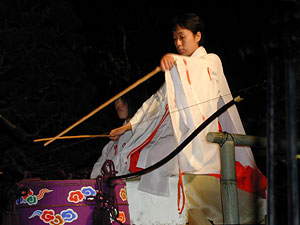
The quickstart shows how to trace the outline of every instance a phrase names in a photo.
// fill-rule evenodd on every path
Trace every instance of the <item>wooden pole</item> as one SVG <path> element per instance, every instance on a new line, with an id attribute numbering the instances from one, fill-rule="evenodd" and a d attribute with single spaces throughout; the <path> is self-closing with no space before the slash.
<path id="1" fill-rule="evenodd" d="M 235 147 L 234 149 L 235 144 L 233 140 L 228 140 L 222 145 L 221 150 L 221 178 L 222 194 L 222 198 L 224 214 L 224 224 L 240 224 L 239 217 L 239 206 L 238 202 L 237 183 L 236 173 L 235 166 Z"/>
<path id="2" fill-rule="evenodd" d="M 89 118 L 102 109 L 119 98 L 124 95 L 128 92 L 147 80 L 162 70 L 158 67 L 156 67 L 156 69 L 151 72 L 131 85 L 101 105 L 75 123 L 57 135 L 49 140 L 48 142 L 44 143 L 44 146 L 46 146 L 54 141 L 72 129 L 84 121 Z"/>
<path id="3" fill-rule="evenodd" d="M 78 135 L 76 136 L 64 136 L 56 138 L 58 139 L 71 139 L 86 138 L 104 137 L 109 137 L 109 135 Z M 53 137 L 49 137 L 51 138 L 46 138 L 36 139 L 32 142 L 36 142 L 47 141 L 53 139 Z"/>
<path id="4" fill-rule="evenodd" d="M 224 224 L 240 224 L 239 217 L 239 208 L 237 187 L 237 183 L 235 163 L 235 139 L 232 134 L 228 134 L 217 132 L 209 132 L 206 137 L 207 141 L 213 143 L 217 143 L 221 145 L 221 176 L 222 198 L 222 202 L 224 214 Z"/>

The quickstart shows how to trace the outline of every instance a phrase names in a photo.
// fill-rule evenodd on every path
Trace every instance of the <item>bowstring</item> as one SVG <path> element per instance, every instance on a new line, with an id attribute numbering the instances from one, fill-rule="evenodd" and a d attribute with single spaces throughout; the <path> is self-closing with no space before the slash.
<path id="1" fill-rule="evenodd" d="M 188 106 L 169 112 L 170 114 L 178 112 L 185 109 L 190 108 L 197 106 L 201 104 L 204 104 L 211 101 L 217 100 L 223 97 L 229 96 L 230 95 L 232 96 L 237 94 L 238 93 L 245 93 L 255 88 L 260 87 L 264 84 L 266 83 L 266 81 L 262 81 L 264 82 L 257 84 L 238 90 L 232 93 L 224 94 L 226 95 L 221 95 L 217 97 L 200 102 L 192 105 Z M 52 153 L 63 149 L 83 143 L 98 137 L 90 137 L 68 144 L 64 144 L 61 146 L 56 147 L 56 148 L 45 151 L 39 154 L 36 154 L 29 156 L 29 160 L 34 158 L 37 157 L 42 156 L 46 154 Z M 143 122 L 147 122 L 147 121 L 155 119 L 161 116 L 161 114 L 157 116 L 155 116 L 146 120 L 141 120 L 138 124 L 142 123 Z M 0 168 L 3 168 L 11 165 L 5 165 Z M 110 132 L 105 132 L 102 134 L 107 134 Z M 163 133 L 161 133 L 157 140 L 159 139 L 162 134 Z"/>
<path id="2" fill-rule="evenodd" d="M 170 114 L 173 114 L 186 109 L 195 107 L 200 105 L 203 104 L 213 101 L 218 100 L 221 98 L 229 96 L 233 99 L 232 96 L 241 94 L 242 93 L 247 93 L 251 90 L 255 89 L 262 86 L 262 85 L 266 83 L 266 81 L 261 82 L 263 83 L 258 83 L 254 85 L 238 90 L 234 92 L 218 96 L 218 97 L 213 98 L 200 102 L 178 109 L 171 111 L 170 110 Z M 159 114 L 159 115 L 151 117 L 151 118 L 139 121 L 138 123 L 132 124 L 133 125 L 139 124 L 143 122 L 151 121 L 162 116 L 162 114 Z"/>
<path id="3" fill-rule="evenodd" d="M 170 114 L 176 113 L 183 110 L 190 108 L 195 107 L 199 105 L 204 104 L 208 102 L 214 101 L 224 97 L 235 95 L 238 93 L 241 93 L 246 92 L 256 87 L 260 86 L 266 82 L 264 82 L 262 83 L 256 84 L 233 92 L 233 94 L 230 93 L 213 98 L 197 103 L 171 111 L 170 110 Z M 47 153 L 50 153 L 61 150 L 61 149 L 68 148 L 75 145 L 80 144 L 87 141 L 91 140 L 98 137 L 90 137 L 70 144 L 66 144 L 62 145 L 50 150 L 47 150 Z M 151 118 L 144 120 L 142 120 L 137 123 L 138 125 L 141 123 L 156 119 L 157 118 L 162 116 L 162 114 L 159 114 L 159 115 L 151 117 Z M 105 132 L 102 134 L 109 134 L 109 131 Z M 39 156 L 43 154 L 42 152 Z M 135 125 L 137 124 L 133 124 L 131 125 Z"/>
<path id="4" fill-rule="evenodd" d="M 90 138 L 86 138 L 79 141 L 76 141 L 72 143 L 68 144 L 64 144 L 62 145 L 46 151 L 41 152 L 41 153 L 28 156 L 29 160 L 38 157 L 58 151 L 86 142 L 96 138 L 98 137 L 88 137 Z M 207 102 L 219 99 L 219 98 L 223 96 L 221 96 L 211 99 L 195 104 L 175 110 L 169 113 L 175 113 L 185 109 L 194 107 L 201 104 L 207 103 Z M 162 114 L 158 114 L 160 115 L 154 116 L 146 120 L 142 120 L 137 123 L 138 125 L 144 122 L 146 122 L 161 117 Z M 156 141 L 160 138 L 163 132 L 160 132 L 160 133 Z M 107 134 L 110 132 L 105 132 L 102 134 Z M 228 95 L 223 95 L 224 97 L 231 94 L 226 94 Z M 131 125 L 135 125 L 137 124 L 133 124 Z M 5 165 L 8 166 L 10 165 Z"/>
<path id="5" fill-rule="evenodd" d="M 254 88 L 262 86 L 262 84 L 266 84 L 264 80 L 263 82 L 238 90 L 232 93 L 230 93 L 213 98 L 197 103 L 171 111 L 170 110 L 170 114 L 173 114 L 186 109 L 198 106 L 199 105 L 204 104 L 208 102 L 214 101 L 224 97 L 236 95 L 240 93 L 243 93 L 248 92 L 248 91 L 253 89 Z M 71 144 L 61 146 L 49 151 L 54 152 L 52 151 L 57 151 L 61 149 L 67 148 L 71 146 L 76 145 L 81 143 L 92 139 L 96 138 L 98 137 L 92 137 L 79 141 L 75 142 Z M 151 118 L 144 120 L 142 120 L 137 123 L 139 125 L 140 123 L 150 121 L 155 119 L 159 117 L 163 114 L 159 114 L 159 115 L 151 117 Z M 107 131 L 102 134 L 109 134 L 110 131 Z M 137 124 L 132 124 L 132 125 L 136 125 Z"/>

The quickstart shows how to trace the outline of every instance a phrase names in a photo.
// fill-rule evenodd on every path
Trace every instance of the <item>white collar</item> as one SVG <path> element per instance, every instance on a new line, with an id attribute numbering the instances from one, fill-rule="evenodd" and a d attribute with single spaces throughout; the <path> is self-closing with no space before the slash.
<path id="1" fill-rule="evenodd" d="M 207 53 L 204 47 L 202 46 L 199 47 L 199 48 L 194 51 L 194 53 L 190 56 L 193 57 L 202 57 L 202 56 L 207 54 Z"/>

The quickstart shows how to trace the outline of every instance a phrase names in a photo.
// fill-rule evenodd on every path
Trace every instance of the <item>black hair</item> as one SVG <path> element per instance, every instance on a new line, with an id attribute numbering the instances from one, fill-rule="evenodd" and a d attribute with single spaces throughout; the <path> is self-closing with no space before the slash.
<path id="1" fill-rule="evenodd" d="M 131 91 L 119 98 L 127 105 L 128 111 L 128 118 L 132 118 L 136 112 L 141 106 L 148 96 L 146 91 L 141 90 L 137 89 L 137 91 Z"/>
<path id="2" fill-rule="evenodd" d="M 171 24 L 171 31 L 174 32 L 178 27 L 179 26 L 183 28 L 185 28 L 192 31 L 195 35 L 199 30 L 201 32 L 202 36 L 200 43 L 201 45 L 202 43 L 204 27 L 204 24 L 201 18 L 195 14 L 193 13 L 180 13 L 182 14 L 177 14 L 177 15 L 173 17 Z"/>

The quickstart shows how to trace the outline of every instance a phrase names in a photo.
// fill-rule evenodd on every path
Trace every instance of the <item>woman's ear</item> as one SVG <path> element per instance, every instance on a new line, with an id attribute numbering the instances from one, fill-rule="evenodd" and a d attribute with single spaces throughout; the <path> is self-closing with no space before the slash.
<path id="1" fill-rule="evenodd" d="M 201 33 L 202 32 L 198 31 L 195 36 L 197 42 L 199 43 L 201 39 L 202 35 L 201 37 Z"/>

